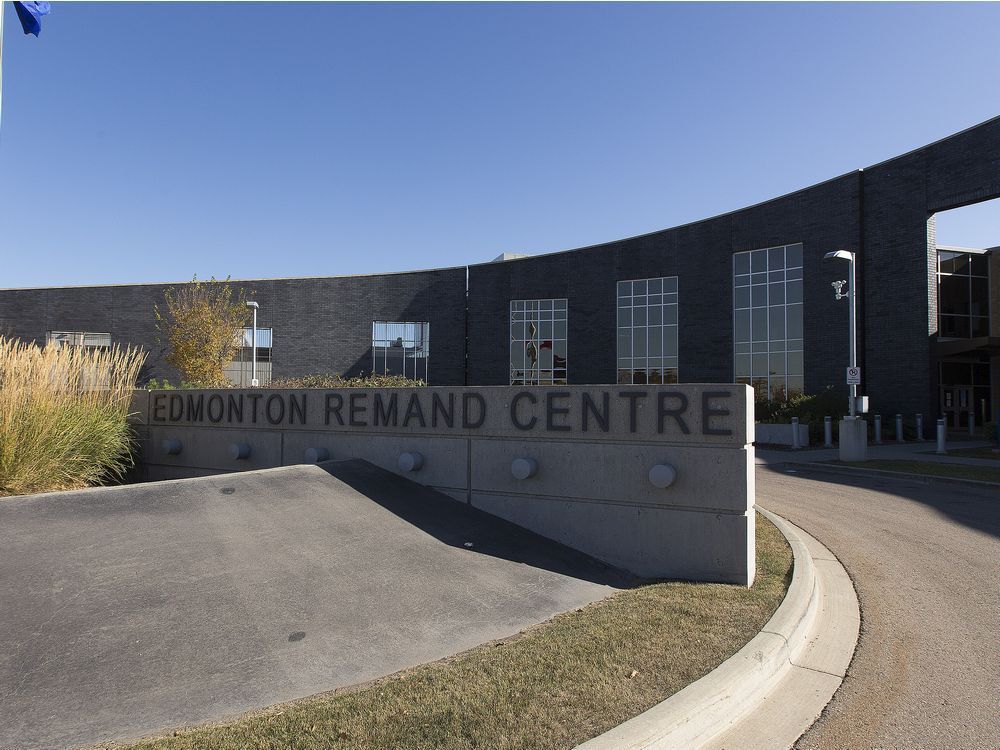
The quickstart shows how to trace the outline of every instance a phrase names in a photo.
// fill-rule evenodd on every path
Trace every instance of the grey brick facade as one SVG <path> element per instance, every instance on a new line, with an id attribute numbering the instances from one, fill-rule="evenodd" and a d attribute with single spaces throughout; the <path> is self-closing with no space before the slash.
<path id="1" fill-rule="evenodd" d="M 371 322 L 376 319 L 430 321 L 431 382 L 443 385 L 491 385 L 508 383 L 508 307 L 510 299 L 568 298 L 568 373 L 572 384 L 614 383 L 616 379 L 616 281 L 678 275 L 680 380 L 693 383 L 733 380 L 732 254 L 741 251 L 802 242 L 804 255 L 804 351 L 806 391 L 815 392 L 831 385 L 846 393 L 843 370 L 847 362 L 847 304 L 834 299 L 829 281 L 847 276 L 845 264 L 822 259 L 829 250 L 853 249 L 859 256 L 859 358 L 874 411 L 937 413 L 937 362 L 933 351 L 937 324 L 933 213 L 1000 197 L 1000 117 L 980 125 L 904 155 L 749 208 L 664 231 L 572 251 L 448 269 L 388 275 L 247 281 L 238 284 L 254 291 L 261 306 L 260 325 L 274 327 L 273 364 L 275 377 L 322 372 L 357 374 L 371 369 Z M 111 331 L 114 340 L 144 345 L 151 350 L 150 373 L 156 376 L 177 377 L 165 365 L 155 339 L 153 304 L 161 299 L 166 284 L 97 287 L 0 290 L 0 327 L 20 337 L 43 341 L 47 330 Z"/>
<path id="2" fill-rule="evenodd" d="M 353 376 L 372 370 L 371 334 L 373 320 L 430 322 L 431 341 L 430 380 L 437 385 L 460 385 L 464 383 L 465 341 L 465 267 L 430 271 L 369 276 L 235 281 L 235 285 L 253 293 L 261 308 L 257 325 L 274 328 L 273 369 L 275 378 L 320 373 L 335 373 Z M 7 328 L 14 335 L 44 343 L 47 330 L 111 332 L 113 341 L 143 345 L 151 352 L 146 366 L 150 377 L 177 379 L 177 373 L 163 361 L 164 351 L 157 343 L 154 309 L 170 284 L 76 287 L 0 291 L 0 329 Z"/>

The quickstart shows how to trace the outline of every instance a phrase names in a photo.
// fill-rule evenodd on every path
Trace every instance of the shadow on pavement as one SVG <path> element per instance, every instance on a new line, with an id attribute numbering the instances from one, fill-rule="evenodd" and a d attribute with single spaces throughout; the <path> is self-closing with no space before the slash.
<path id="1" fill-rule="evenodd" d="M 320 462 L 317 466 L 344 484 L 362 494 L 401 519 L 450 546 L 523 564 L 589 582 L 620 588 L 628 588 L 639 584 L 641 580 L 630 574 L 517 525 L 453 499 L 441 493 L 359 459 Z"/>
<path id="2" fill-rule="evenodd" d="M 973 485 L 950 481 L 946 478 L 930 477 L 921 475 L 879 476 L 855 474 L 843 469 L 829 468 L 790 462 L 788 463 L 757 464 L 757 471 L 791 474 L 806 480 L 832 485 L 872 490 L 888 493 L 920 503 L 959 523 L 978 531 L 1000 537 L 1000 492 L 994 487 Z M 766 504 L 766 500 L 758 496 L 758 501 Z"/>

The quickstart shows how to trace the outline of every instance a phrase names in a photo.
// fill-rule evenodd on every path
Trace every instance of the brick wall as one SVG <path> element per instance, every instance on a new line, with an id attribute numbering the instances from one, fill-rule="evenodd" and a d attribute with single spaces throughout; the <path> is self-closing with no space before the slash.
<path id="1" fill-rule="evenodd" d="M 430 380 L 439 385 L 460 385 L 464 382 L 465 334 L 465 268 L 456 268 L 421 272 L 368 276 L 269 280 L 232 282 L 237 286 L 253 292 L 260 306 L 258 326 L 273 328 L 273 369 L 275 378 L 325 372 L 351 376 L 372 370 L 371 325 L 373 320 L 430 321 Z M 150 351 L 145 376 L 178 380 L 177 373 L 163 361 L 164 350 L 158 344 L 153 305 L 162 302 L 167 284 L 13 290 L 0 290 L 0 328 L 7 328 L 18 337 L 44 342 L 47 330 L 80 330 L 110 332 L 115 342 L 142 345 Z"/>
<path id="2" fill-rule="evenodd" d="M 859 359 L 873 411 L 937 414 L 937 368 L 932 346 L 937 327 L 933 213 L 1000 196 L 1000 117 L 902 156 L 743 210 L 668 230 L 574 251 L 452 269 L 372 276 L 246 281 L 261 305 L 260 326 L 273 326 L 275 376 L 330 372 L 352 375 L 371 369 L 370 322 L 377 319 L 431 321 L 431 382 L 444 385 L 506 385 L 509 377 L 509 300 L 567 297 L 569 314 L 568 363 L 571 384 L 605 384 L 616 380 L 616 281 L 674 275 L 679 276 L 679 365 L 681 381 L 726 382 L 733 378 L 732 256 L 735 252 L 802 242 L 804 253 L 805 386 L 812 393 L 831 385 L 846 397 L 844 369 L 848 361 L 847 303 L 835 301 L 830 281 L 847 277 L 844 262 L 822 260 L 826 252 L 843 248 L 859 253 Z M 175 378 L 156 346 L 152 304 L 162 298 L 164 285 L 0 291 L 0 325 L 23 337 L 43 340 L 47 330 L 110 331 L 116 340 L 149 346 L 151 374 Z M 469 333 L 467 371 L 465 357 L 466 313 Z M 467 270 L 469 291 L 467 314 L 465 286 Z"/>

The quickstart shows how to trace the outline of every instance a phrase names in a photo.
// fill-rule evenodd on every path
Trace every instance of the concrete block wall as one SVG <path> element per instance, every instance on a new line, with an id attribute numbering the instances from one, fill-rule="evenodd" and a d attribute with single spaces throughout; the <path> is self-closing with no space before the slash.
<path id="1" fill-rule="evenodd" d="M 371 334 L 373 320 L 430 322 L 430 379 L 438 384 L 456 385 L 465 383 L 465 268 L 454 268 L 419 272 L 366 276 L 234 281 L 233 285 L 252 293 L 260 305 L 258 326 L 274 328 L 272 355 L 274 377 L 298 376 L 316 373 L 355 376 L 372 370 Z M 153 305 L 163 304 L 163 294 L 173 284 L 139 284 L 135 285 L 8 290 L 0 290 L 0 330 L 42 344 L 49 330 L 110 332 L 114 342 L 144 346 L 149 353 L 145 376 L 178 380 L 178 373 L 163 360 L 167 349 L 158 342 Z"/>
<path id="2" fill-rule="evenodd" d="M 584 249 L 469 267 L 469 383 L 489 385 L 509 383 L 509 331 L 508 304 L 511 299 L 568 298 L 568 370 L 570 383 L 614 383 L 617 378 L 617 281 L 678 275 L 679 297 L 679 375 L 681 382 L 727 382 L 733 380 L 733 253 L 795 243 L 803 243 L 805 389 L 811 393 L 833 384 L 847 394 L 843 370 L 848 361 L 847 304 L 835 300 L 829 281 L 843 277 L 844 269 L 822 258 L 826 252 L 858 245 L 858 180 L 855 173 L 741 211 L 673 229 Z"/>
<path id="3" fill-rule="evenodd" d="M 933 354 L 933 338 L 937 332 L 936 250 L 929 222 L 937 212 L 1000 197 L 1000 117 L 927 146 L 865 169 L 863 211 L 864 241 L 862 269 L 865 280 L 864 297 L 864 386 L 877 412 L 939 414 L 937 358 Z"/>
<path id="4" fill-rule="evenodd" d="M 633 386 L 629 387 L 348 389 L 333 391 L 138 391 L 136 424 L 143 438 L 143 466 L 147 480 L 169 479 L 304 463 L 315 457 L 363 459 L 641 576 L 730 582 L 749 586 L 755 566 L 752 392 L 746 385 Z M 677 478 L 665 489 L 651 484 L 650 469 L 661 464 L 675 468 Z M 538 472 L 523 480 L 511 473 L 514 460 L 533 458 Z M 423 464 L 411 472 L 399 465 L 402 453 L 420 453 Z M 234 458 L 229 446 L 242 443 L 251 447 L 247 458 Z M 164 447 L 173 440 L 180 451 L 170 454 Z"/>

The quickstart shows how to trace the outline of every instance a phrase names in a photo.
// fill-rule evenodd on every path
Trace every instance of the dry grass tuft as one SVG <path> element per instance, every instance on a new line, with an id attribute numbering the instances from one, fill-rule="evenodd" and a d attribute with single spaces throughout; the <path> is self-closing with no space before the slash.
<path id="1" fill-rule="evenodd" d="M 133 439 L 127 420 L 136 379 L 146 354 L 140 350 L 115 347 L 103 351 L 51 345 L 41 348 L 31 343 L 0 337 L 0 496 L 76 488 L 96 483 L 104 477 L 119 477 L 130 467 Z"/>

